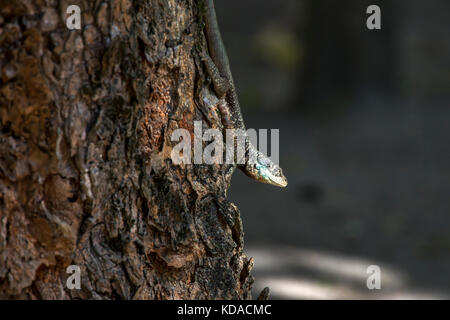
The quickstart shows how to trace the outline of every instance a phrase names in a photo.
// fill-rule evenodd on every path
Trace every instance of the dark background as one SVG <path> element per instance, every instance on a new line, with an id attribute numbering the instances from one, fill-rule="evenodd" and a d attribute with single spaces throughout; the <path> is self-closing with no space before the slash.
<path id="1" fill-rule="evenodd" d="M 450 200 L 450 132 L 448 123 L 450 118 L 450 2 L 446 0 L 345 1 L 325 0 L 252 0 L 236 1 L 216 0 L 216 8 L 225 44 L 227 48 L 247 127 L 254 128 L 280 128 L 280 163 L 289 181 L 287 190 L 256 183 L 237 171 L 228 196 L 241 210 L 248 254 L 255 258 L 255 294 L 265 286 L 271 287 L 273 298 L 313 299 L 332 298 L 448 298 L 450 294 L 450 229 L 449 222 Z M 380 5 L 382 14 L 382 30 L 371 31 L 366 28 L 366 9 L 371 4 Z M 366 286 L 367 268 L 371 263 L 381 267 L 381 290 L 368 290 Z"/>

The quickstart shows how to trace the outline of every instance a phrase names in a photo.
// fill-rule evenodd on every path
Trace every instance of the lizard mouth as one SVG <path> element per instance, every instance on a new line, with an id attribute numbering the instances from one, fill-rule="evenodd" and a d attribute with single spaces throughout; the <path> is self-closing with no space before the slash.
<path id="1" fill-rule="evenodd" d="M 270 179 L 272 184 L 279 187 L 286 187 L 288 184 L 288 182 L 286 178 L 284 177 L 275 177 Z"/>
<path id="2" fill-rule="evenodd" d="M 286 187 L 288 184 L 287 178 L 283 174 L 280 169 L 278 173 L 274 173 L 271 169 L 259 163 L 258 162 L 255 168 L 251 167 L 254 170 L 245 170 L 244 172 L 249 176 L 261 182 L 279 187 Z"/>
<path id="3" fill-rule="evenodd" d="M 274 174 L 268 170 L 268 168 L 261 165 L 257 165 L 256 167 L 250 166 L 245 170 L 243 170 L 246 175 L 258 181 L 275 186 L 280 187 L 286 187 L 288 184 L 287 178 L 282 174 L 280 176 Z"/>

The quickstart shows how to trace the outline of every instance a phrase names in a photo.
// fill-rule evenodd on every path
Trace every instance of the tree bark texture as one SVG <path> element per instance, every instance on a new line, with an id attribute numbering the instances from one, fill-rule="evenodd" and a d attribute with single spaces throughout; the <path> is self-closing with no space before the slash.
<path id="1" fill-rule="evenodd" d="M 193 120 L 202 120 L 205 127 L 222 127 L 215 108 L 206 106 L 204 96 L 215 97 L 196 49 L 205 46 L 200 5 L 194 0 L 60 0 L 0 0 L 0 299 L 250 299 L 252 260 L 243 255 L 243 233 L 239 210 L 225 198 L 233 168 L 225 165 L 173 165 L 170 155 L 175 142 L 170 139 L 173 129 L 184 128 L 193 133 Z M 78 4 L 82 13 L 81 30 L 69 30 L 66 26 L 66 7 Z M 66 267 L 77 264 L 81 269 L 81 290 L 68 289 Z"/>

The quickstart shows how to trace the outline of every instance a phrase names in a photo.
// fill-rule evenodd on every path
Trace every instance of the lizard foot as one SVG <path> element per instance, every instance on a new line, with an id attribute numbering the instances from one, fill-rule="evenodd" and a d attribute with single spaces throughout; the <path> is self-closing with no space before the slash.
<path id="1" fill-rule="evenodd" d="M 220 98 L 224 97 L 227 92 L 231 89 L 231 85 L 228 79 L 224 77 L 222 77 L 217 67 L 205 49 L 197 49 L 201 59 L 205 64 L 208 74 L 212 80 L 213 85 L 214 89 L 218 96 Z"/>

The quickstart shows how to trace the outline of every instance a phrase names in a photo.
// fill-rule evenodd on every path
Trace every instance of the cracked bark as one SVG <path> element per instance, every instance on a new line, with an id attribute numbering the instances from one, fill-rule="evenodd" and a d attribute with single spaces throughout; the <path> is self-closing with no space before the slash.
<path id="1" fill-rule="evenodd" d="M 175 143 L 169 139 L 174 129 L 184 128 L 193 133 L 193 120 L 203 120 L 204 127 L 222 127 L 214 105 L 205 105 L 205 96 L 215 98 L 196 48 L 205 44 L 198 4 L 193 0 L 114 0 L 108 1 L 2 0 L 0 7 L 0 299 L 35 299 L 246 299 L 250 298 L 252 260 L 243 255 L 243 233 L 239 210 L 225 198 L 233 169 L 228 166 L 173 165 L 169 155 Z M 69 31 L 65 25 L 66 7 L 73 4 L 79 5 L 82 13 L 82 29 Z M 66 286 L 66 267 L 73 264 L 81 266 L 81 290 L 69 290 Z"/>

